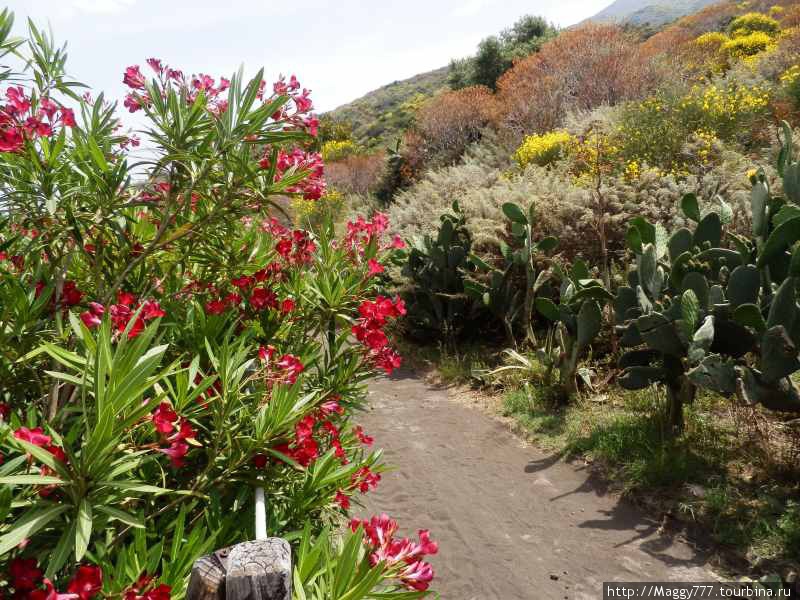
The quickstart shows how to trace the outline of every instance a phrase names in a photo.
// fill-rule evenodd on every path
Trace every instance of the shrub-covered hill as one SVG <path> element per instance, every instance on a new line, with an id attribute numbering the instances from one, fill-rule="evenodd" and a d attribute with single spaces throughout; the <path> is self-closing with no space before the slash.
<path id="1" fill-rule="evenodd" d="M 394 144 L 396 139 L 408 128 L 414 113 L 421 101 L 447 86 L 448 66 L 436 70 L 416 75 L 407 79 L 390 83 L 328 113 L 333 119 L 349 122 L 352 127 L 352 138 L 361 145 L 379 148 Z"/>
<path id="2" fill-rule="evenodd" d="M 347 122 L 352 128 L 352 140 L 362 147 L 380 149 L 394 144 L 410 126 L 416 111 L 425 99 L 447 88 L 452 67 L 448 66 L 389 83 L 327 113 L 335 121 Z M 618 0 L 586 21 L 603 22 L 615 22 L 658 27 L 686 15 L 695 13 L 715 0 L 676 0 L 672 3 L 661 0 L 648 1 L 632 0 Z"/>
<path id="3" fill-rule="evenodd" d="M 643 25 L 648 24 L 652 26 L 663 25 L 686 15 L 694 13 L 713 3 L 717 0 L 680 0 L 643 2 L 639 0 L 617 0 L 610 5 L 586 21 L 628 23 L 635 25 Z"/>

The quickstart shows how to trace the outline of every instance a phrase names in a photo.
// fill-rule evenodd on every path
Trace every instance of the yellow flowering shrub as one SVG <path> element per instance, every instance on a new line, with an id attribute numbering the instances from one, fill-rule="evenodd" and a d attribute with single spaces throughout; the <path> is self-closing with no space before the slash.
<path id="1" fill-rule="evenodd" d="M 780 81 L 786 94 L 796 110 L 800 110 L 800 64 L 795 64 L 780 75 Z"/>
<path id="2" fill-rule="evenodd" d="M 306 200 L 299 196 L 291 199 L 290 203 L 292 214 L 296 223 L 308 226 L 318 225 L 325 221 L 325 219 L 329 217 L 335 220 L 342 212 L 344 205 L 344 196 L 337 190 L 329 188 L 323 196 L 317 200 Z"/>
<path id="3" fill-rule="evenodd" d="M 688 70 L 704 72 L 703 77 L 705 77 L 705 72 L 709 70 L 714 73 L 720 73 L 728 68 L 728 61 L 726 53 L 722 51 L 723 46 L 731 40 L 725 33 L 715 31 L 711 31 L 701 35 L 692 41 L 685 59 L 685 66 Z"/>
<path id="4" fill-rule="evenodd" d="M 332 140 L 324 143 L 321 150 L 322 157 L 324 162 L 339 160 L 357 152 L 357 146 L 352 140 Z"/>
<path id="5" fill-rule="evenodd" d="M 671 172 L 682 172 L 685 168 L 684 150 L 688 142 L 692 147 L 693 161 L 705 164 L 715 160 L 713 149 L 717 141 L 728 141 L 741 138 L 742 142 L 748 142 L 753 125 L 758 121 L 768 117 L 770 91 L 767 87 L 721 84 L 694 85 L 685 95 L 672 96 L 665 93 L 626 105 L 622 108 L 616 133 L 621 154 L 625 161 L 635 161 L 664 169 Z"/>
<path id="6" fill-rule="evenodd" d="M 575 183 L 580 186 L 590 186 L 596 184 L 597 180 L 612 174 L 619 169 L 621 148 L 615 136 L 602 132 L 591 132 L 576 141 L 572 147 L 573 171 L 575 178 Z"/>
<path id="7" fill-rule="evenodd" d="M 632 159 L 627 162 L 625 167 L 624 174 L 626 178 L 630 181 L 635 180 L 640 178 L 641 172 L 641 166 L 638 160 Z"/>
<path id="8" fill-rule="evenodd" d="M 790 85 L 800 80 L 800 64 L 796 64 L 791 67 L 784 72 L 780 77 L 780 82 L 786 85 Z"/>
<path id="9" fill-rule="evenodd" d="M 738 17 L 731 22 L 728 29 L 733 37 L 740 37 L 747 36 L 753 33 L 760 32 L 765 34 L 769 37 L 773 37 L 780 32 L 780 25 L 777 20 L 767 15 L 756 12 L 750 12 Z"/>
<path id="10" fill-rule="evenodd" d="M 546 166 L 565 156 L 575 139 L 568 133 L 564 131 L 554 131 L 543 134 L 538 134 L 527 136 L 512 157 L 522 169 L 531 164 L 542 166 Z"/>
<path id="11" fill-rule="evenodd" d="M 721 50 L 730 57 L 734 59 L 742 59 L 754 56 L 761 53 L 774 48 L 776 44 L 774 38 L 770 35 L 762 31 L 753 31 L 753 32 L 732 37 L 722 45 Z"/>
<path id="12" fill-rule="evenodd" d="M 716 31 L 711 31 L 703 34 L 696 38 L 693 43 L 697 46 L 706 49 L 718 50 L 724 44 L 731 39 L 724 33 Z"/>
<path id="13" fill-rule="evenodd" d="M 704 86 L 694 86 L 679 104 L 681 118 L 695 130 L 703 129 L 712 132 L 721 139 L 728 139 L 745 132 L 741 131 L 742 127 L 767 114 L 770 98 L 770 90 L 763 86 L 749 86 L 730 83 L 726 85 L 722 84 L 711 84 Z"/>

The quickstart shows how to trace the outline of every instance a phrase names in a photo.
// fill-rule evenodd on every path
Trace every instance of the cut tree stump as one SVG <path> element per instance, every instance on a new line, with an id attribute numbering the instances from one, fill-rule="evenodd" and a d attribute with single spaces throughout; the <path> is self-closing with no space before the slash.
<path id="1" fill-rule="evenodd" d="M 292 592 L 291 551 L 289 544 L 283 538 L 270 538 L 263 540 L 245 542 L 215 552 L 199 559 L 194 563 L 187 593 L 187 600 L 291 600 Z"/>

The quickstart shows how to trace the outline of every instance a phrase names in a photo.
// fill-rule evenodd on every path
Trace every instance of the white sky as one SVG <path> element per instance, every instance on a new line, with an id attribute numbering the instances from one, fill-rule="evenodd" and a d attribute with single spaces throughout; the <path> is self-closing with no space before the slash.
<path id="1" fill-rule="evenodd" d="M 563 27 L 579 21 L 607 6 L 612 0 L 337 0 L 308 0 L 275 2 L 271 0 L 7 0 L 3 3 L 16 13 L 16 33 L 22 33 L 27 16 L 41 26 L 51 25 L 58 42 L 68 42 L 68 70 L 73 77 L 112 98 L 121 99 L 126 91 L 121 81 L 125 66 L 140 63 L 146 71 L 145 58 L 157 57 L 186 73 L 205 72 L 215 77 L 228 76 L 242 64 L 250 76 L 263 65 L 270 81 L 279 73 L 296 74 L 302 85 L 311 89 L 316 110 L 322 112 L 336 107 L 385 84 L 445 65 L 453 58 L 472 54 L 481 38 L 498 32 L 525 14 L 539 14 Z"/>

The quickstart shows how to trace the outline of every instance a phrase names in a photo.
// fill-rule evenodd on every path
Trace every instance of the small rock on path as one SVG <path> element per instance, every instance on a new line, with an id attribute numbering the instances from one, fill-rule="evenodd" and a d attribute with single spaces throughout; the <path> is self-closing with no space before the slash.
<path id="1" fill-rule="evenodd" d="M 385 474 L 377 490 L 367 495 L 362 518 L 382 511 L 397 519 L 402 527 L 428 528 L 439 545 L 439 553 L 430 559 L 437 573 L 434 587 L 444 600 L 525 600 L 542 599 L 591 600 L 602 598 L 602 581 L 709 581 L 717 579 L 705 565 L 707 560 L 686 544 L 658 533 L 659 526 L 634 506 L 605 491 L 601 483 L 582 466 L 565 463 L 532 447 L 527 447 L 502 424 L 479 411 L 447 399 L 447 390 L 431 387 L 413 374 L 400 372 L 391 378 L 378 378 L 370 384 L 371 411 L 361 418 L 366 432 L 376 438 L 376 446 L 385 448 L 386 462 L 397 469 Z M 413 536 L 417 532 L 406 529 L 400 533 Z"/>

